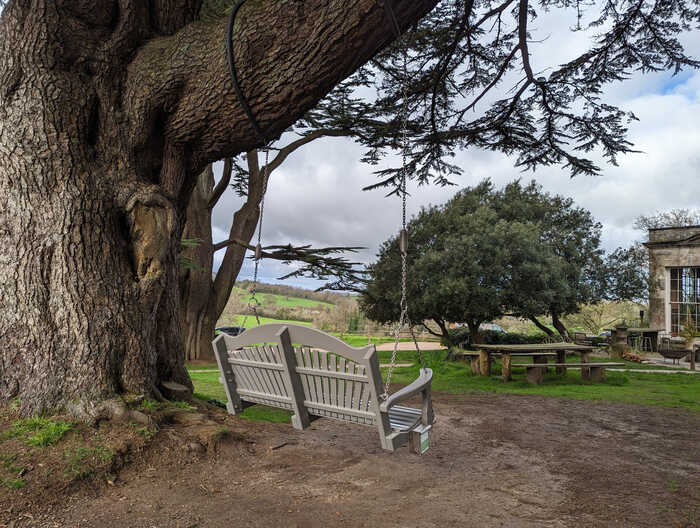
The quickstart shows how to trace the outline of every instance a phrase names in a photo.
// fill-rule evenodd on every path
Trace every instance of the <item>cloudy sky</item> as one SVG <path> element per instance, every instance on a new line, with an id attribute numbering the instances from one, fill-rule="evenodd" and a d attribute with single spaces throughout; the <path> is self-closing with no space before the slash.
<path id="1" fill-rule="evenodd" d="M 500 186 L 516 178 L 536 179 L 546 191 L 573 197 L 577 204 L 590 210 L 603 225 L 603 245 L 607 250 L 629 245 L 644 234 L 635 231 L 632 224 L 637 215 L 675 208 L 695 208 L 700 190 L 700 72 L 688 71 L 674 77 L 669 73 L 635 75 L 625 82 L 610 86 L 606 93 L 606 100 L 634 113 L 641 120 L 631 124 L 629 138 L 641 152 L 620 158 L 618 167 L 606 165 L 604 160 L 593 157 L 603 169 L 601 176 L 570 178 L 568 172 L 556 166 L 523 173 L 514 167 L 514 160 L 502 154 L 471 150 L 458 153 L 456 162 L 465 172 L 454 180 L 458 187 L 409 186 L 408 214 L 416 213 L 423 205 L 443 203 L 461 187 L 473 185 L 487 177 Z M 400 223 L 400 200 L 386 197 L 382 191 L 363 192 L 361 188 L 377 181 L 372 168 L 359 162 L 364 150 L 347 139 L 330 138 L 317 141 L 296 152 L 272 175 L 266 201 L 263 233 L 264 245 L 281 243 L 362 246 L 368 249 L 351 258 L 363 262 L 372 261 L 382 241 L 398 231 Z M 546 40 L 531 48 L 535 70 L 559 64 L 579 54 L 587 45 L 588 35 L 560 29 L 571 27 L 575 21 L 571 13 L 555 12 L 538 19 L 532 36 Z M 213 233 L 216 240 L 226 239 L 233 213 L 240 205 L 240 199 L 229 191 L 215 208 Z M 277 262 L 263 261 L 260 274 L 263 281 L 272 282 L 287 270 Z M 700 38 L 694 35 L 686 39 L 687 50 L 700 49 Z M 314 281 L 296 280 L 291 284 L 310 288 L 318 285 Z M 252 277 L 252 266 L 248 261 L 239 279 Z"/>

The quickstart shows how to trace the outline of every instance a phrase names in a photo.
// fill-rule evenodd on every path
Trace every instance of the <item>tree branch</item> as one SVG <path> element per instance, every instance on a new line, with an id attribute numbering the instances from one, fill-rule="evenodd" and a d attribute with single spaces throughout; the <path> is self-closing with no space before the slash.
<path id="1" fill-rule="evenodd" d="M 554 332 L 549 328 L 543 324 L 534 316 L 528 316 L 528 317 L 537 327 L 538 328 L 544 332 L 549 336 L 554 336 Z"/>
<path id="2" fill-rule="evenodd" d="M 429 326 L 424 323 L 426 322 L 421 322 L 420 324 L 425 328 L 427 332 L 437 337 L 444 337 L 443 334 L 436 333 L 436 332 L 432 330 Z"/>
<path id="3" fill-rule="evenodd" d="M 250 240 L 254 234 L 259 219 L 260 205 L 265 192 L 266 184 L 259 169 L 257 150 L 247 151 L 246 157 L 248 165 L 248 189 L 246 201 L 243 205 L 234 215 L 228 239 L 236 239 L 244 242 Z M 220 315 L 228 301 L 231 289 L 242 266 L 245 256 L 247 246 L 235 244 L 228 247 L 214 282 L 214 307 Z"/>
<path id="4" fill-rule="evenodd" d="M 365 248 L 357 247 L 336 247 L 314 248 L 308 245 L 295 247 L 290 244 L 286 245 L 275 245 L 262 247 L 261 257 L 288 263 L 295 262 L 302 262 L 308 265 L 279 278 L 283 279 L 295 276 L 307 276 L 311 275 L 316 278 L 324 279 L 334 275 L 348 287 L 343 290 L 361 291 L 352 285 L 363 282 L 362 272 L 354 267 L 362 264 L 348 261 L 343 258 L 330 256 L 342 252 L 353 252 Z M 253 244 L 239 238 L 234 237 L 213 245 L 213 252 L 235 245 L 255 252 L 256 248 Z"/>
<path id="5" fill-rule="evenodd" d="M 241 87 L 255 116 L 268 139 L 276 138 L 313 106 L 340 81 L 394 39 L 381 3 L 374 0 L 307 0 L 281 10 L 277 1 L 249 2 L 242 7 L 236 21 L 234 51 Z M 223 44 L 226 40 L 226 19 L 222 17 L 213 21 L 190 23 L 172 37 L 154 39 L 140 49 L 130 66 L 123 102 L 130 112 L 135 152 L 146 147 L 146 141 L 158 127 L 165 127 L 164 133 L 170 143 L 180 145 L 188 151 L 188 172 L 197 173 L 208 163 L 261 146 L 236 97 L 229 76 Z M 405 29 L 436 6 L 437 0 L 397 0 L 393 8 Z M 162 116 L 169 116 L 164 124 Z"/>
<path id="6" fill-rule="evenodd" d="M 221 180 L 217 184 L 209 198 L 208 204 L 207 206 L 209 210 L 213 209 L 227 188 L 231 180 L 233 169 L 233 161 L 231 157 L 224 159 L 224 166 Z"/>
<path id="7" fill-rule="evenodd" d="M 268 175 L 282 164 L 290 154 L 299 148 L 321 137 L 344 137 L 352 134 L 352 132 L 348 130 L 332 129 L 318 129 L 292 142 L 280 149 L 278 153 L 273 160 L 268 166 Z"/>

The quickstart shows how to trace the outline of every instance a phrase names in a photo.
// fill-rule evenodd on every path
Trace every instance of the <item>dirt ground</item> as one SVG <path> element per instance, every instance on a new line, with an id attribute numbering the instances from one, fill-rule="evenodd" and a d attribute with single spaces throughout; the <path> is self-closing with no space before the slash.
<path id="1" fill-rule="evenodd" d="M 303 434 L 284 424 L 252 422 L 213 411 L 209 417 L 226 424 L 233 434 L 205 450 L 191 441 L 204 427 L 196 419 L 162 427 L 151 447 L 136 456 L 120 472 L 113 486 L 99 481 L 85 483 L 60 495 L 19 490 L 0 492 L 0 526 L 140 528 L 383 526 L 420 527 L 687 527 L 700 525 L 700 415 L 670 409 L 510 395 L 466 395 L 462 397 L 434 394 L 437 419 L 430 451 L 421 458 L 403 449 L 390 455 L 380 450 L 375 429 L 319 419 Z"/>

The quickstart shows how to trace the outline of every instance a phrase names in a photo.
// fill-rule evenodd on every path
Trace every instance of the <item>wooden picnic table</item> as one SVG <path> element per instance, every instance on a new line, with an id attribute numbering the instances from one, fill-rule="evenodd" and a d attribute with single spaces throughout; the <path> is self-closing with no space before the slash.
<path id="1" fill-rule="evenodd" d="M 519 353 L 508 353 L 503 358 L 503 372 L 505 381 L 510 380 L 510 365 L 511 357 L 532 357 L 535 364 L 544 363 L 546 364 L 549 357 L 557 357 L 555 352 Z M 481 366 L 481 362 L 480 353 L 459 352 L 454 355 L 457 360 L 469 360 L 471 363 L 471 370 L 474 375 L 481 375 L 482 370 L 488 373 L 484 375 L 490 375 L 491 363 L 495 356 L 502 356 L 501 352 L 495 353 L 490 353 L 488 359 L 488 364 L 484 370 Z"/>
<path id="2" fill-rule="evenodd" d="M 556 355 L 558 365 L 556 369 L 558 373 L 566 373 L 566 367 L 561 365 L 565 364 L 567 352 L 580 354 L 582 363 L 589 362 L 590 354 L 596 347 L 588 345 L 581 345 L 563 342 L 559 343 L 526 344 L 516 345 L 490 345 L 474 344 L 473 346 L 479 350 L 480 376 L 490 376 L 490 355 L 498 353 L 502 355 L 503 365 L 502 369 L 504 381 L 509 381 L 511 377 L 511 356 L 516 355 L 533 357 L 533 363 L 545 363 L 548 356 Z"/>

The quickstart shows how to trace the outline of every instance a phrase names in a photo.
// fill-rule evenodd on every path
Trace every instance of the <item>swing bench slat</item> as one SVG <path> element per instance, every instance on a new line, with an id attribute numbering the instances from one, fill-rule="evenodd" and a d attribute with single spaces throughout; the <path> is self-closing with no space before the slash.
<path id="1" fill-rule="evenodd" d="M 431 369 L 422 369 L 418 379 L 383 402 L 378 398 L 382 392 L 382 382 L 377 354 L 374 345 L 358 348 L 352 347 L 335 337 L 318 330 L 294 324 L 268 324 L 249 329 L 235 337 L 223 334 L 214 339 L 213 346 L 228 398 L 227 409 L 232 414 L 241 413 L 247 402 L 293 410 L 292 425 L 299 430 L 309 426 L 312 417 L 323 417 L 377 427 L 382 448 L 391 451 L 408 443 L 413 447 L 419 445 L 434 421 L 430 392 L 432 373 Z M 398 404 L 416 396 L 422 396 L 422 405 L 418 408 Z M 264 345 L 275 341 L 278 345 Z"/>

